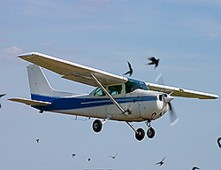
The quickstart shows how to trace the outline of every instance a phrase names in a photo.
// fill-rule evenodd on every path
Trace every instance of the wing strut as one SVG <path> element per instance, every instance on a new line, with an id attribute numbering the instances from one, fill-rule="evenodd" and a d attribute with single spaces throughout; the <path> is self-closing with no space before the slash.
<path id="1" fill-rule="evenodd" d="M 123 114 L 128 114 L 128 111 L 123 109 L 121 105 L 116 101 L 106 89 L 99 81 L 94 74 L 91 74 L 91 75 L 93 79 L 97 84 L 98 86 L 102 88 L 103 91 L 111 100 L 119 109 Z"/>
<path id="2" fill-rule="evenodd" d="M 97 84 L 100 88 L 101 87 L 104 92 L 111 100 L 119 109 L 123 114 L 127 115 L 131 112 L 128 110 L 124 110 L 121 106 L 110 94 L 106 89 L 99 81 L 94 74 L 91 74 L 91 75 L 93 79 Z M 127 125 L 136 133 L 138 133 L 134 127 L 128 122 L 126 120 Z"/>

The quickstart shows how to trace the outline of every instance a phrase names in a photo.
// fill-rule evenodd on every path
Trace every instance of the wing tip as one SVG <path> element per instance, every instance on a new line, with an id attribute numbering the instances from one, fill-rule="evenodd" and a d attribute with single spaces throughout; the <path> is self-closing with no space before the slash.
<path id="1" fill-rule="evenodd" d="M 26 52 L 28 53 L 24 53 L 17 56 L 20 58 L 25 58 L 30 57 L 34 55 L 44 55 L 42 53 L 38 52 Z"/>

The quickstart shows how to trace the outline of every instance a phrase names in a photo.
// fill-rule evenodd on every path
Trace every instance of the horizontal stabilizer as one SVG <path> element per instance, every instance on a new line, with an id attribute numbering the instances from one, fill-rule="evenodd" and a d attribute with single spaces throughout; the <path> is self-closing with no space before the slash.
<path id="1" fill-rule="evenodd" d="M 14 102 L 17 102 L 32 106 L 49 106 L 51 103 L 50 102 L 46 102 L 42 101 L 34 100 L 22 98 L 9 98 L 11 99 L 7 99 Z"/>

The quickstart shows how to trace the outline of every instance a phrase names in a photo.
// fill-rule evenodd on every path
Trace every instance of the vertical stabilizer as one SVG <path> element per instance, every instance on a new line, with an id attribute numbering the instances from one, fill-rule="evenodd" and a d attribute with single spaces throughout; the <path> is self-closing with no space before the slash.
<path id="1" fill-rule="evenodd" d="M 28 67 L 27 65 L 28 76 L 30 89 L 31 95 L 35 95 L 48 96 L 54 97 L 71 96 L 72 94 L 72 93 L 56 91 L 53 89 L 45 76 L 42 70 L 39 66 L 35 65 L 29 65 Z"/>

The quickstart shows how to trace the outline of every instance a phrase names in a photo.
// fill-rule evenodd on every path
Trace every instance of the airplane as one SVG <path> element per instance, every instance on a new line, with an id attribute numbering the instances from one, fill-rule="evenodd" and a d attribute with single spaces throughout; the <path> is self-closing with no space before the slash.
<path id="1" fill-rule="evenodd" d="M 155 135 L 155 131 L 151 124 L 151 122 L 163 116 L 168 111 L 170 111 L 171 125 L 175 124 L 177 122 L 178 118 L 172 108 L 171 102 L 176 96 L 181 97 L 204 99 L 218 99 L 218 95 L 175 87 L 151 83 L 133 79 L 110 73 L 93 68 L 68 61 L 47 55 L 37 52 L 31 52 L 17 56 L 33 64 L 27 66 L 28 76 L 31 95 L 31 99 L 21 98 L 10 98 L 9 100 L 25 104 L 39 110 L 40 113 L 46 111 L 79 116 L 84 116 L 90 118 L 95 118 L 92 124 L 93 131 L 97 133 L 101 131 L 104 124 L 109 120 L 121 121 L 126 123 L 134 132 L 135 138 L 139 141 L 143 140 L 146 132 L 141 128 L 135 129 L 131 122 L 145 122 L 147 126 L 147 135 L 151 140 Z M 42 70 L 42 67 L 58 74 L 63 78 L 95 87 L 95 89 L 89 94 L 78 94 L 54 90 L 47 79 Z"/>

